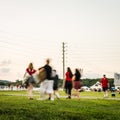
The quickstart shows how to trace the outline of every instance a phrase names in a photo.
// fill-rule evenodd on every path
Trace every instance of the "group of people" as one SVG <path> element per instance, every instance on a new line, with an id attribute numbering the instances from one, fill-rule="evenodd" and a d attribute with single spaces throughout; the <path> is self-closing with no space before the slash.
<path id="1" fill-rule="evenodd" d="M 42 83 L 39 79 L 40 87 L 40 98 L 38 99 L 45 99 L 47 98 L 42 97 L 47 93 L 48 94 L 48 98 L 47 99 L 52 100 L 54 100 L 54 95 L 58 96 L 57 97 L 57 98 L 61 98 L 60 97 L 58 90 L 58 82 L 59 78 L 56 72 L 56 70 L 52 70 L 52 67 L 49 65 L 50 61 L 48 58 L 46 61 L 46 64 L 42 67 L 37 70 L 34 69 L 33 64 L 34 63 L 29 63 L 28 67 L 27 67 L 24 75 L 26 88 L 28 92 L 28 98 L 31 100 L 33 100 L 33 93 L 32 93 L 34 85 L 36 82 L 35 77 L 34 77 L 37 72 L 45 71 L 45 80 L 42 81 Z M 67 99 L 71 99 L 72 89 L 74 89 L 74 95 L 79 99 L 80 99 L 80 95 L 79 91 L 82 85 L 81 78 L 81 72 L 80 70 L 76 68 L 74 74 L 72 72 L 70 67 L 67 67 L 67 72 L 66 70 L 65 77 L 64 86 L 63 86 L 67 95 Z M 107 80 L 106 75 L 103 75 L 103 78 L 100 80 L 102 88 L 103 88 L 104 93 L 104 97 L 108 97 L 108 93 L 109 83 L 108 78 Z"/>
<path id="2" fill-rule="evenodd" d="M 72 88 L 73 90 L 73 87 L 75 91 L 75 95 L 79 100 L 80 98 L 79 90 L 81 87 L 81 71 L 80 70 L 76 68 L 74 74 L 72 72 L 70 67 L 67 67 L 67 70 L 65 74 L 65 86 L 64 84 L 65 91 L 68 96 L 68 97 L 66 98 L 71 99 Z"/>
<path id="3" fill-rule="evenodd" d="M 34 69 L 33 64 L 34 63 L 30 63 L 26 69 L 24 76 L 25 80 L 26 87 L 28 92 L 28 98 L 31 100 L 33 100 L 33 95 L 32 90 L 33 92 L 33 87 L 36 81 L 36 77 L 35 76 L 37 73 L 38 72 L 46 71 L 45 72 L 44 76 L 45 75 L 44 79 L 45 78 L 45 80 L 44 80 L 41 82 L 42 81 L 38 78 L 39 80 L 36 82 L 40 83 L 40 99 L 44 99 L 42 98 L 46 92 L 49 96 L 48 99 L 50 100 L 54 100 L 54 94 L 58 97 L 56 98 L 60 98 L 60 96 L 58 92 L 58 81 L 59 79 L 57 73 L 56 75 L 56 70 L 52 70 L 52 67 L 48 64 L 50 63 L 50 59 L 47 59 L 46 62 L 46 64 L 42 67 L 37 70 Z"/>
<path id="4" fill-rule="evenodd" d="M 37 72 L 42 73 L 40 72 L 45 71 L 46 75 L 45 80 L 39 80 L 40 86 L 40 96 L 39 100 L 46 99 L 44 96 L 46 95 L 44 94 L 48 94 L 48 98 L 46 98 L 50 100 L 54 100 L 54 98 L 55 94 L 56 96 L 59 100 L 60 96 L 58 90 L 58 83 L 59 77 L 57 73 L 56 74 L 56 70 L 53 70 L 51 66 L 50 65 L 50 59 L 48 59 L 47 58 L 46 63 L 43 67 L 39 68 L 37 69 L 39 70 L 35 70 L 33 66 L 33 63 L 29 63 L 28 67 L 26 69 L 24 76 L 26 88 L 28 92 L 28 98 L 31 100 L 33 100 L 33 89 L 35 82 L 36 84 L 36 79 L 35 74 L 37 74 Z M 70 68 L 71 67 L 67 67 L 67 70 L 65 74 L 66 78 L 65 76 L 65 81 L 64 88 L 67 95 L 67 98 L 70 99 L 71 99 L 71 95 L 72 89 L 73 87 L 75 91 L 75 95 L 76 95 L 78 99 L 80 98 L 79 91 L 79 90 L 81 87 L 81 75 L 80 70 L 76 68 L 75 71 L 75 73 L 73 74 Z"/>

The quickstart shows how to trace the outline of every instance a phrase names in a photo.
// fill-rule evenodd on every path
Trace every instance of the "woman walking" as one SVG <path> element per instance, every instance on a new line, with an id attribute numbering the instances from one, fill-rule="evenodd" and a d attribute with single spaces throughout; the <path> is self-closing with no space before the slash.
<path id="1" fill-rule="evenodd" d="M 81 87 L 81 82 L 80 77 L 81 79 L 81 74 L 79 70 L 78 70 L 76 67 L 75 72 L 73 76 L 73 83 L 75 91 L 75 97 L 76 95 L 79 100 L 80 98 L 79 90 Z"/>
<path id="2" fill-rule="evenodd" d="M 33 93 L 32 95 L 33 88 L 33 84 L 34 86 L 35 81 L 32 75 L 36 72 L 36 71 L 33 66 L 33 63 L 29 63 L 28 67 L 27 67 L 25 72 L 24 77 L 26 80 L 26 87 L 28 92 L 28 96 L 31 101 L 33 98 Z"/>
<path id="3" fill-rule="evenodd" d="M 67 67 L 67 71 L 65 75 L 66 75 L 65 82 L 65 90 L 68 96 L 68 97 L 66 98 L 71 99 L 71 95 L 72 87 L 72 79 L 73 75 L 71 70 L 70 67 Z"/>

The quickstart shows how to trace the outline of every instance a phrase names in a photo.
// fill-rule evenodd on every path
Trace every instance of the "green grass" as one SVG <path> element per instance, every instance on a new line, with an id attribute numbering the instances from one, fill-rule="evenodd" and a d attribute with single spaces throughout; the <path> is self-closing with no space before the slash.
<path id="1" fill-rule="evenodd" d="M 20 94 L 27 95 L 26 91 L 0 91 L 0 120 L 119 120 L 120 118 L 120 100 L 116 100 L 104 99 L 103 97 L 103 93 L 101 92 L 81 92 L 81 98 L 80 100 L 73 98 L 70 100 L 63 98 L 62 98 L 59 100 L 55 99 L 55 101 L 50 101 L 46 100 L 42 101 L 35 100 L 39 97 L 39 93 L 38 92 L 34 92 L 34 100 L 28 100 L 27 96 L 23 96 Z M 88 96 L 91 97 L 99 97 L 96 99 L 89 99 L 83 98 Z M 120 95 L 118 94 L 117 94 L 116 98 L 120 98 Z M 60 94 L 64 94 L 63 92 Z"/>

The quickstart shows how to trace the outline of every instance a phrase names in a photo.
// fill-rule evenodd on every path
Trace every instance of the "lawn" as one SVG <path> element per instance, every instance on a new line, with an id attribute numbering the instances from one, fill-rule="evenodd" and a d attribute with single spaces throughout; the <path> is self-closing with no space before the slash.
<path id="1" fill-rule="evenodd" d="M 116 96 L 117 95 L 115 99 L 111 100 L 111 96 L 109 94 L 109 98 L 103 98 L 103 93 L 101 92 L 81 92 L 81 99 L 79 100 L 75 98 L 69 99 L 71 100 L 64 98 L 59 99 L 55 99 L 54 101 L 45 100 L 41 101 L 38 101 L 37 98 L 39 98 L 39 94 L 38 92 L 34 92 L 34 100 L 28 100 L 26 95 L 26 91 L 0 91 L 0 120 L 119 120 L 120 118 L 120 100 L 116 100 L 116 98 L 120 98 L 120 94 L 117 93 Z M 64 95 L 64 91 L 59 94 Z"/>

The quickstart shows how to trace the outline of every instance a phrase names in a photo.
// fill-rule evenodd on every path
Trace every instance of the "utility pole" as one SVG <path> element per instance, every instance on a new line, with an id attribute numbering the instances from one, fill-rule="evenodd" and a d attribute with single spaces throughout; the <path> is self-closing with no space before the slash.
<path id="1" fill-rule="evenodd" d="M 62 46 L 62 56 L 63 54 L 62 58 L 63 60 L 62 59 L 63 63 L 63 86 L 64 88 L 65 80 L 65 43 L 63 41 Z"/>

